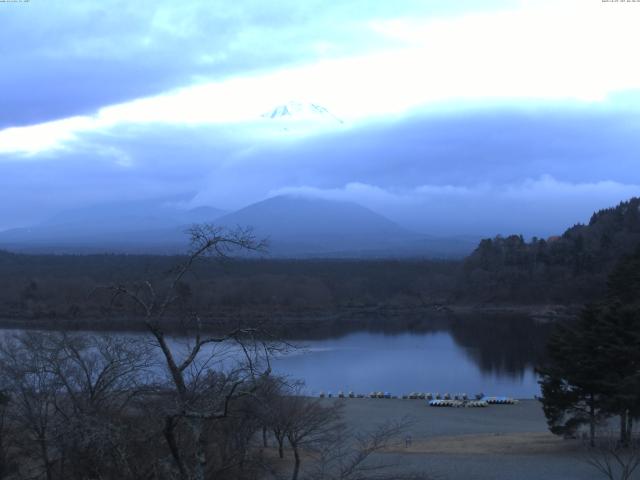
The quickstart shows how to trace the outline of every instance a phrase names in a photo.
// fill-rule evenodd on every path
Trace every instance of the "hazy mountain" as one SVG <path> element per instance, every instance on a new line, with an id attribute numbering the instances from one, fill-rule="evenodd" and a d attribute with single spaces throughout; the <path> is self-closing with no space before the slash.
<path id="1" fill-rule="evenodd" d="M 225 225 L 250 225 L 259 232 L 280 238 L 304 238 L 310 240 L 329 238 L 339 235 L 346 239 L 369 240 L 371 235 L 379 235 L 379 239 L 405 237 L 409 232 L 383 216 L 355 203 L 290 196 L 277 196 L 251 205 L 220 218 L 219 222 Z"/>
<path id="2" fill-rule="evenodd" d="M 149 228 L 165 228 L 171 226 L 212 221 L 228 212 L 212 207 L 199 207 L 191 209 L 186 209 L 169 204 L 164 204 L 152 201 L 138 201 L 140 202 L 116 203 L 90 206 L 64 211 L 44 221 L 41 225 L 88 225 L 93 224 L 94 229 L 122 230 L 126 228 L 134 227 L 141 230 Z"/>
<path id="3" fill-rule="evenodd" d="M 188 209 L 155 201 L 142 201 L 82 207 L 62 212 L 32 227 L 14 229 L 0 232 L 0 248 L 7 248 L 16 251 L 70 253 L 106 252 L 151 253 L 173 253 L 184 250 L 187 236 L 184 231 L 194 223 L 213 222 L 226 211 L 206 206 Z"/>
<path id="4" fill-rule="evenodd" d="M 290 196 L 278 196 L 251 205 L 229 214 L 211 207 L 200 207 L 188 210 L 156 202 L 123 203 L 85 207 L 63 212 L 34 227 L 16 229 L 0 232 L 0 247 L 14 251 L 38 253 L 98 253 L 103 252 L 126 253 L 171 254 L 184 252 L 188 245 L 187 228 L 194 223 L 214 223 L 228 227 L 252 227 L 259 238 L 269 238 L 269 255 L 276 257 L 461 257 L 471 252 L 477 242 L 477 238 L 438 238 L 421 235 L 406 229 L 383 216 L 355 203 Z"/>
<path id="5" fill-rule="evenodd" d="M 376 256 L 387 257 L 410 256 L 461 256 L 470 252 L 477 240 L 439 239 L 420 235 L 404 228 L 383 216 L 355 203 L 293 196 L 277 196 L 254 204 L 218 219 L 217 223 L 228 227 L 241 226 L 252 226 L 257 236 L 269 238 L 269 252 L 275 256 Z"/>

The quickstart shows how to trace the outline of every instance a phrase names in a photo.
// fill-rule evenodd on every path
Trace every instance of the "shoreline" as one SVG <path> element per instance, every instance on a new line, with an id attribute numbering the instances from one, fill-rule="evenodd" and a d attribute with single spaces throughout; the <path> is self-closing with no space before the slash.
<path id="1" fill-rule="evenodd" d="M 582 305 L 536 304 L 531 305 L 467 304 L 448 304 L 444 303 L 419 306 L 399 306 L 391 305 L 344 307 L 328 309 L 279 309 L 254 307 L 250 309 L 236 308 L 219 309 L 203 318 L 203 331 L 218 333 L 240 325 L 265 325 L 276 330 L 277 334 L 284 334 L 284 338 L 298 339 L 302 332 L 305 337 L 330 338 L 341 332 L 346 333 L 364 329 L 375 331 L 408 331 L 437 328 L 438 324 L 457 319 L 477 316 L 520 317 L 540 323 L 553 323 L 575 318 L 581 309 Z M 147 330 L 141 317 L 121 315 L 114 318 L 88 317 L 83 319 L 70 317 L 0 317 L 0 329 L 49 330 L 108 332 L 137 332 Z M 168 319 L 161 324 L 168 333 L 184 331 L 184 327 L 178 319 Z"/>
<path id="2" fill-rule="evenodd" d="M 410 425 L 398 441 L 376 457 L 381 463 L 396 464 L 399 472 L 421 472 L 435 478 L 472 478 L 476 480 L 540 480 L 596 480 L 601 478 L 599 473 L 585 461 L 586 453 L 581 440 L 566 440 L 549 433 L 540 402 L 533 400 L 522 400 L 518 405 L 495 405 L 485 408 L 439 408 L 426 406 L 423 401 L 403 400 L 389 400 L 349 399 L 344 401 L 344 420 L 350 428 L 356 431 L 368 431 L 380 423 L 409 419 Z M 406 443 L 407 434 L 411 442 Z"/>

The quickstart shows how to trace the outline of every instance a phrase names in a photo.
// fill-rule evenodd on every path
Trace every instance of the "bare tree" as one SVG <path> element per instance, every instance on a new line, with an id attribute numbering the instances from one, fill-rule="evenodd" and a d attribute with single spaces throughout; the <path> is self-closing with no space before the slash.
<path id="1" fill-rule="evenodd" d="M 318 444 L 333 440 L 339 428 L 343 404 L 337 401 L 327 406 L 318 399 L 312 399 L 298 395 L 288 395 L 282 397 L 284 411 L 288 417 L 285 429 L 287 439 L 292 448 L 294 456 L 294 468 L 292 474 L 292 480 L 298 480 L 301 462 L 301 450 L 306 447 L 311 448 Z"/>
<path id="2" fill-rule="evenodd" d="M 4 390 L 10 393 L 12 407 L 9 414 L 14 425 L 22 434 L 16 445 L 29 460 L 24 463 L 23 470 L 29 476 L 38 477 L 42 474 L 48 480 L 53 480 L 56 468 L 60 466 L 61 450 L 58 446 L 63 424 L 56 407 L 59 402 L 62 391 L 62 383 L 50 370 L 48 364 L 43 357 L 32 353 L 41 350 L 42 337 L 31 333 L 27 333 L 18 337 L 6 339 L 0 346 L 0 365 Z"/>
<path id="3" fill-rule="evenodd" d="M 286 427 L 288 419 L 286 409 L 282 403 L 283 393 L 288 387 L 286 379 L 274 376 L 271 376 L 262 380 L 262 387 L 260 391 L 260 397 L 255 410 L 261 425 L 262 435 L 262 447 L 268 448 L 268 432 L 272 433 L 278 445 L 278 454 L 280 459 L 284 458 L 284 443 L 286 439 Z"/>
<path id="4" fill-rule="evenodd" d="M 205 430 L 207 422 L 228 417 L 232 399 L 253 393 L 256 387 L 256 378 L 267 376 L 271 372 L 268 359 L 273 347 L 264 341 L 258 341 L 257 337 L 264 333 L 253 327 L 249 328 L 240 326 L 222 335 L 206 335 L 203 331 L 201 318 L 197 312 L 189 311 L 179 313 L 181 324 L 190 335 L 190 343 L 182 351 L 169 340 L 162 326 L 165 319 L 184 296 L 181 292 L 181 283 L 200 258 L 211 255 L 222 260 L 235 251 L 264 251 L 265 242 L 257 240 L 250 230 L 244 229 L 228 230 L 208 225 L 199 225 L 190 229 L 191 249 L 185 261 L 173 270 L 168 285 L 162 291 L 155 288 L 149 280 L 133 285 L 118 285 L 111 288 L 114 300 L 119 297 L 126 297 L 142 314 L 144 323 L 161 352 L 174 396 L 173 406 L 165 412 L 163 433 L 180 477 L 185 480 L 204 480 L 208 466 L 207 445 Z M 210 347 L 231 342 L 238 346 L 245 361 L 230 372 L 210 372 L 215 360 L 215 354 Z M 191 448 L 183 448 L 176 434 L 177 430 L 183 422 L 189 427 Z"/>
<path id="5" fill-rule="evenodd" d="M 108 471 L 120 478 L 140 478 L 132 469 L 135 464 L 123 438 L 129 436 L 130 428 L 122 421 L 131 399 L 139 392 L 142 379 L 138 378 L 144 371 L 148 363 L 148 356 L 144 348 L 124 338 L 29 332 L 5 340 L 0 347 L 0 369 L 4 383 L 3 387 L 8 394 L 7 419 L 13 431 L 12 437 L 22 451 L 22 473 L 28 478 L 86 478 L 87 471 L 97 478 Z"/>
<path id="6" fill-rule="evenodd" d="M 616 437 L 615 433 L 609 431 L 609 434 L 602 435 L 594 446 L 586 446 L 586 462 L 602 474 L 604 478 L 611 480 L 630 480 L 634 478 L 634 474 L 640 465 L 640 439 L 632 437 L 626 445 L 622 444 Z"/>
<path id="7" fill-rule="evenodd" d="M 66 476 L 71 478 L 73 472 L 77 472 L 77 478 L 84 478 L 87 471 L 94 471 L 98 477 L 106 471 L 116 472 L 122 478 L 137 478 L 135 458 L 127 446 L 131 431 L 130 424 L 121 422 L 131 413 L 132 399 L 146 390 L 146 374 L 149 370 L 151 359 L 149 348 L 139 340 L 123 337 L 63 334 L 46 336 L 40 352 L 52 373 L 60 380 L 64 395 L 56 407 L 65 424 L 64 435 L 59 444 L 64 452 L 63 458 L 66 462 Z"/>
<path id="8" fill-rule="evenodd" d="M 391 421 L 377 425 L 369 432 L 353 432 L 342 423 L 329 441 L 320 445 L 316 462 L 313 469 L 308 476 L 308 480 L 406 480 L 415 479 L 428 480 L 429 476 L 421 472 L 409 472 L 401 473 L 397 471 L 397 465 L 376 461 L 374 457 L 389 448 L 399 444 L 403 435 L 412 422 L 407 418 L 396 421 Z"/>
<path id="9" fill-rule="evenodd" d="M 268 446 L 268 439 L 267 434 L 270 432 L 276 440 L 278 451 L 278 455 L 280 459 L 284 459 L 284 448 L 286 439 L 287 429 L 290 419 L 290 413 L 288 407 L 288 399 L 285 397 L 292 392 L 294 388 L 298 388 L 301 384 L 295 383 L 293 388 L 289 383 L 286 378 L 271 376 L 264 379 L 260 394 L 260 401 L 257 406 L 256 413 L 260 421 L 262 430 L 262 443 L 265 448 Z"/>
<path id="10" fill-rule="evenodd" d="M 137 395 L 146 382 L 146 375 L 151 367 L 152 357 L 148 346 L 136 339 L 123 337 L 67 334 L 49 335 L 43 337 L 38 353 L 48 365 L 50 372 L 59 378 L 67 395 L 68 404 L 73 414 L 84 414 L 113 409 L 123 410 L 132 396 Z"/>
<path id="11" fill-rule="evenodd" d="M 9 453 L 11 446 L 7 439 L 8 435 L 8 426 L 6 421 L 7 411 L 7 406 L 9 402 L 9 398 L 4 391 L 0 391 L 0 479 L 5 479 L 12 467 L 13 467 Z"/>

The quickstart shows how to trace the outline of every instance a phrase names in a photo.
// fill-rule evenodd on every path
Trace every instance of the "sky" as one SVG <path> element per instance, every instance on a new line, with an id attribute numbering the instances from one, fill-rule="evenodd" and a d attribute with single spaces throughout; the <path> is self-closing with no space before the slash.
<path id="1" fill-rule="evenodd" d="M 0 230 L 35 224 L 68 209 L 94 205 L 150 200 L 188 208 L 204 205 L 233 210 L 280 193 L 359 202 L 413 230 L 434 235 L 554 234 L 573 224 L 588 221 L 592 212 L 640 194 L 640 65 L 636 55 L 640 39 L 640 2 L 604 2 L 600 0 L 507 1 L 349 0 L 334 2 L 316 0 L 152 1 L 32 0 L 0 3 Z M 295 113 L 289 116 L 268 115 L 284 105 Z"/>

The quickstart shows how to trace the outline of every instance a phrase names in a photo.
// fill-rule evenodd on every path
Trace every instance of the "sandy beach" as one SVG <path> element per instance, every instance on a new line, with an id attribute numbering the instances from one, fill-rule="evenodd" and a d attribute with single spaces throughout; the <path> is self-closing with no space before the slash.
<path id="1" fill-rule="evenodd" d="M 581 442 L 561 439 L 549 433 L 540 404 L 534 400 L 523 400 L 515 405 L 496 405 L 483 408 L 437 408 L 427 406 L 425 400 L 377 399 L 344 399 L 346 422 L 356 430 L 367 430 L 377 423 L 408 418 L 412 421 L 407 433 L 411 436 L 411 445 L 399 444 L 380 455 L 382 461 L 396 463 L 401 471 L 424 471 L 425 478 L 479 480 L 511 480 L 515 479 L 532 480 L 595 480 L 602 477 L 585 461 Z"/>

